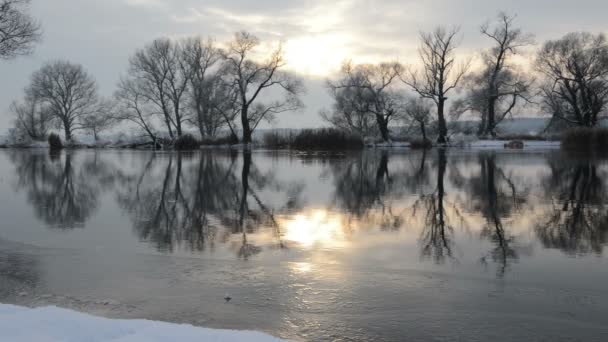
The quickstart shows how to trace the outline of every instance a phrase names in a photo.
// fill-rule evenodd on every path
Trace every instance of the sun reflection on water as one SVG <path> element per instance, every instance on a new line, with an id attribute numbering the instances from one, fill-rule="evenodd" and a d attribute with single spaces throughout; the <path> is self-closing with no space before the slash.
<path id="1" fill-rule="evenodd" d="M 284 231 L 284 240 L 297 244 L 304 248 L 320 247 L 323 248 L 343 248 L 346 244 L 346 237 L 342 221 L 338 215 L 333 215 L 329 212 L 325 210 L 317 209 L 305 213 L 301 213 L 284 220 L 282 224 Z"/>

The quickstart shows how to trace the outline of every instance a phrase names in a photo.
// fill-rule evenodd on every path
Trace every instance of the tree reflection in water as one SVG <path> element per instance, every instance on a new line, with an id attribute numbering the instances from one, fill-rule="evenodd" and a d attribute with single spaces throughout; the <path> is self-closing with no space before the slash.
<path id="1" fill-rule="evenodd" d="M 155 243 L 157 248 L 162 251 L 173 251 L 177 247 L 185 247 L 191 250 L 203 251 L 208 247 L 213 249 L 216 241 L 230 242 L 239 258 L 247 259 L 261 251 L 261 247 L 254 245 L 248 238 L 248 234 L 256 232 L 262 227 L 268 227 L 273 229 L 278 248 L 284 248 L 279 227 L 275 219 L 275 208 L 271 207 L 258 192 L 270 188 L 278 193 L 287 192 L 291 201 L 298 196 L 297 186 L 280 184 L 273 174 L 263 174 L 253 164 L 250 152 L 246 151 L 241 154 L 202 153 L 150 154 L 140 174 L 131 175 L 123 179 L 117 201 L 131 215 L 134 228 L 141 239 Z M 235 244 L 230 237 L 236 234 L 240 235 L 239 243 Z M 237 166 L 239 159 L 243 162 L 239 170 Z"/>
<path id="2" fill-rule="evenodd" d="M 521 186 L 518 187 L 514 176 L 507 174 L 496 162 L 496 154 L 492 152 L 483 152 L 478 155 L 479 165 L 479 173 L 472 176 L 468 181 L 464 190 L 468 192 L 467 202 L 467 209 L 472 212 L 478 212 L 485 220 L 485 224 L 481 230 L 481 237 L 490 240 L 494 245 L 494 249 L 480 259 L 484 265 L 490 259 L 499 265 L 497 269 L 497 276 L 502 277 L 508 269 L 510 262 L 518 260 L 518 254 L 515 245 L 515 236 L 511 234 L 504 223 L 527 202 L 528 191 Z"/>
<path id="3" fill-rule="evenodd" d="M 193 251 L 213 250 L 218 242 L 224 244 L 239 258 L 248 259 L 261 252 L 263 248 L 286 248 L 295 244 L 309 249 L 318 243 L 330 248 L 340 245 L 355 228 L 407 235 L 406 229 L 412 229 L 418 240 L 421 256 L 440 264 L 450 260 L 455 261 L 455 236 L 472 231 L 456 229 L 476 223 L 474 234 L 492 243 L 489 252 L 482 252 L 481 263 L 496 263 L 499 278 L 522 256 L 522 246 L 514 230 L 515 218 L 533 230 L 537 239 L 547 248 L 558 248 L 571 255 L 601 253 L 608 240 L 608 212 L 605 207 L 605 169 L 599 162 L 589 159 L 573 161 L 557 154 L 547 160 L 550 172 L 541 182 L 534 182 L 519 165 L 507 169 L 509 155 L 487 152 L 448 155 L 447 150 L 440 149 L 433 151 L 409 151 L 403 154 L 378 150 L 340 157 L 310 160 L 326 165 L 321 176 L 331 176 L 330 202 L 307 207 L 301 199 L 304 184 L 280 181 L 274 163 L 286 160 L 272 154 L 271 171 L 263 171 L 264 164 L 249 151 L 182 153 L 148 152 L 105 154 L 101 152 L 67 151 L 52 155 L 14 150 L 9 153 L 16 175 L 15 189 L 25 194 L 37 217 L 50 227 L 64 229 L 83 227 L 100 205 L 100 195 L 110 190 L 120 206 L 129 215 L 135 234 L 161 251 L 172 252 L 178 249 Z M 530 226 L 526 215 L 541 215 Z M 547 198 L 552 205 L 537 202 Z M 542 190 L 545 196 L 534 196 Z"/>
<path id="4" fill-rule="evenodd" d="M 439 264 L 444 263 L 446 259 L 454 260 L 453 249 L 454 219 L 462 224 L 464 220 L 455 202 L 449 202 L 446 200 L 445 179 L 447 164 L 447 153 L 445 149 L 438 149 L 436 153 L 436 188 L 429 193 L 422 192 L 413 207 L 413 216 L 417 215 L 421 209 L 424 211 L 422 232 L 420 237 L 421 253 L 422 257 L 430 259 Z"/>
<path id="5" fill-rule="evenodd" d="M 334 181 L 334 201 L 339 210 L 348 215 L 348 222 L 355 220 L 361 222 L 365 222 L 367 226 L 376 224 L 383 230 L 399 230 L 404 224 L 404 212 L 395 208 L 395 204 L 403 195 L 406 189 L 405 184 L 411 179 L 405 169 L 392 169 L 389 164 L 389 151 L 379 151 L 378 153 L 370 152 L 365 152 L 343 160 L 332 160 L 330 166 Z"/>
<path id="6" fill-rule="evenodd" d="M 560 159 L 553 158 L 548 161 L 552 173 L 542 182 L 546 195 L 552 202 L 552 207 L 536 227 L 536 232 L 539 239 L 546 248 L 557 248 L 571 255 L 592 253 L 601 254 L 608 239 L 608 212 L 606 206 L 606 191 L 604 183 L 606 176 L 605 172 L 601 171 L 597 162 L 588 160 L 582 161 L 576 160 L 565 163 Z"/>
<path id="7" fill-rule="evenodd" d="M 44 153 L 24 153 L 20 151 L 13 151 L 10 156 L 15 167 L 18 178 L 16 186 L 16 191 L 25 191 L 29 202 L 34 209 L 36 216 L 52 228 L 67 229 L 82 228 L 98 207 L 98 198 L 100 191 L 110 189 L 113 182 L 112 173 L 97 154 L 80 154 L 74 151 L 69 151 L 64 153 L 48 155 Z"/>

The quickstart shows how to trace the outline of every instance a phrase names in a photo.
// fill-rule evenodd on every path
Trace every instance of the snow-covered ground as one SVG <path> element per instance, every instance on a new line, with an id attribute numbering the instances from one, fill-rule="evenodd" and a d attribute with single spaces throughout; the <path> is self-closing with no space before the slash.
<path id="1" fill-rule="evenodd" d="M 505 149 L 505 145 L 511 141 L 497 140 L 477 140 L 463 146 L 468 148 L 477 149 Z M 525 150 L 536 149 L 551 149 L 560 148 L 561 144 L 559 141 L 523 141 Z"/>
<path id="2" fill-rule="evenodd" d="M 262 342 L 277 342 L 283 340 L 258 332 L 223 330 L 218 330 L 146 320 L 119 320 L 97 317 L 55 307 L 48 307 L 32 309 L 11 305 L 0 304 L 0 341 L 23 342 L 30 342 L 34 341 L 43 342 L 103 342 L 107 341 L 116 342 L 148 342 L 175 341 L 186 342 L 191 341 L 224 342 L 239 341 Z"/>

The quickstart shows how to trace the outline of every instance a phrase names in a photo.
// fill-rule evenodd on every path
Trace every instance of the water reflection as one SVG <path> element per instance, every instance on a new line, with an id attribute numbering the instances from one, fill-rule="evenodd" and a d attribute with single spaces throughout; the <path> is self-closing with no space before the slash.
<path id="1" fill-rule="evenodd" d="M 113 174 L 96 154 L 91 158 L 86 158 L 81 165 L 75 165 L 75 152 L 71 152 L 60 155 L 48 155 L 44 153 L 23 153 L 23 151 L 13 151 L 10 156 L 15 168 L 15 174 L 17 175 L 16 190 L 25 192 L 30 203 L 37 217 L 51 227 L 63 229 L 83 228 L 98 206 L 98 197 L 101 190 L 109 188 L 113 180 Z"/>
<path id="2" fill-rule="evenodd" d="M 38 219 L 51 227 L 63 229 L 84 228 L 102 204 L 99 198 L 108 192 L 128 218 L 133 230 L 139 239 L 166 253 L 182 250 L 190 252 L 214 251 L 221 245 L 239 258 L 248 260 L 266 250 L 299 249 L 346 249 L 359 243 L 358 237 L 373 233 L 387 238 L 377 243 L 385 243 L 392 238 L 407 240 L 412 236 L 417 240 L 421 257 L 438 264 L 458 261 L 459 237 L 470 236 L 478 240 L 485 250 L 477 256 L 483 265 L 495 263 L 498 277 L 504 276 L 514 262 L 521 261 L 522 253 L 529 253 L 532 242 L 529 232 L 546 248 L 558 248 L 569 254 L 601 253 L 607 242 L 608 220 L 603 179 L 607 176 L 603 164 L 593 160 L 572 161 L 557 153 L 550 156 L 501 154 L 491 152 L 463 153 L 441 150 L 394 154 L 387 151 L 369 151 L 357 154 L 321 158 L 246 152 L 157 153 L 151 152 L 131 153 L 71 151 L 57 155 L 36 152 L 12 151 L 9 156 L 15 171 L 15 191 L 25 194 Z M 534 166 L 525 165 L 528 160 L 536 162 Z M 326 195 L 327 200 L 319 199 L 319 195 Z"/>
<path id="3" fill-rule="evenodd" d="M 481 258 L 482 263 L 486 264 L 489 258 L 499 265 L 497 270 L 498 276 L 503 276 L 511 262 L 518 260 L 518 253 L 515 245 L 516 239 L 509 228 L 512 218 L 528 201 L 528 190 L 511 174 L 507 174 L 500 165 L 496 164 L 496 153 L 480 153 L 479 158 L 479 172 L 471 177 L 466 184 L 467 196 L 467 209 L 471 212 L 477 212 L 484 218 L 485 222 L 482 226 L 480 235 L 493 243 L 494 248 Z"/>
<path id="4" fill-rule="evenodd" d="M 260 172 L 252 162 L 251 153 L 244 153 L 240 159 L 236 153 L 224 154 L 213 154 L 209 153 L 191 154 L 177 153 L 179 154 L 150 154 L 140 172 L 123 177 L 118 195 L 118 203 L 132 218 L 133 226 L 141 240 L 154 242 L 160 251 L 172 251 L 177 247 L 185 247 L 193 251 L 201 251 L 207 248 L 213 249 L 217 241 L 230 244 L 240 258 L 247 259 L 260 252 L 261 248 L 250 242 L 247 235 L 257 232 L 261 226 L 274 228 L 274 236 L 277 248 L 285 248 L 275 215 L 283 210 L 291 209 L 297 200 L 298 186 L 293 184 L 282 184 L 274 180 L 274 174 Z M 267 203 L 259 193 L 269 188 L 275 193 L 285 192 L 287 200 L 283 207 L 274 207 Z M 240 239 L 233 239 L 237 234 Z"/>
<path id="5" fill-rule="evenodd" d="M 444 183 L 447 165 L 447 152 L 443 149 L 438 149 L 437 154 L 436 163 L 435 167 L 436 171 L 436 187 L 429 193 L 421 193 L 419 199 L 414 205 L 414 215 L 423 210 L 423 225 L 420 239 L 421 249 L 421 255 L 425 258 L 429 258 L 433 260 L 437 263 L 443 263 L 446 259 L 453 259 L 453 237 L 456 221 L 461 224 L 464 222 L 457 204 L 452 202 L 448 202 L 446 198 L 446 192 Z"/>
<path id="6" fill-rule="evenodd" d="M 557 248 L 571 255 L 592 253 L 601 254 L 608 238 L 608 211 L 606 207 L 606 189 L 603 181 L 607 176 L 606 171 L 600 168 L 596 161 L 589 160 L 585 161 L 573 160 L 568 163 L 556 158 L 551 158 L 548 162 L 551 172 L 542 183 L 546 194 L 552 205 L 537 225 L 536 230 L 539 239 L 546 248 Z"/>

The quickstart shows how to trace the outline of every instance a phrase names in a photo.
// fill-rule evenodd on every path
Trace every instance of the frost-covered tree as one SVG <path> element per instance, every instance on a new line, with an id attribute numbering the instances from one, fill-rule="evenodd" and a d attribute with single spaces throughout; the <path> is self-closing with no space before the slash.
<path id="1" fill-rule="evenodd" d="M 30 0 L 0 0 L 0 59 L 11 59 L 21 55 L 26 55 L 31 53 L 35 44 L 40 40 L 41 34 L 41 25 L 33 18 L 28 14 Z"/>
<path id="2" fill-rule="evenodd" d="M 41 101 L 41 105 L 46 106 L 52 115 L 64 129 L 65 137 L 66 141 L 71 141 L 74 130 L 83 129 L 82 121 L 84 117 L 93 113 L 97 109 L 98 101 L 97 88 L 96 81 L 85 70 L 82 65 L 76 64 L 66 61 L 57 61 L 47 63 L 32 75 L 30 84 L 27 89 L 27 93 Z"/>

